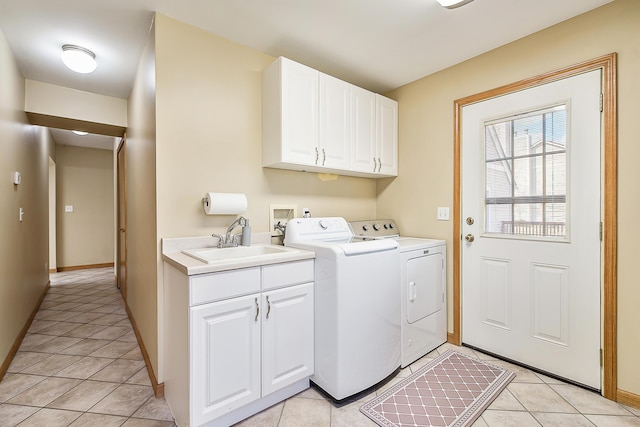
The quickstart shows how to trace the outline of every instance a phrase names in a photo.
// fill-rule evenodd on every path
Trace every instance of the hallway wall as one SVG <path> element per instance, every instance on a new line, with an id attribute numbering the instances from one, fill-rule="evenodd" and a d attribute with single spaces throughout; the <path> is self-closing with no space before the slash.
<path id="1" fill-rule="evenodd" d="M 56 212 L 57 222 L 57 268 L 110 264 L 114 262 L 114 178 L 113 151 L 101 149 L 56 144 L 57 202 Z M 73 206 L 73 212 L 65 212 L 65 205 Z"/>
<path id="2" fill-rule="evenodd" d="M 0 137 L 2 154 L 0 160 L 0 226 L 3 235 L 0 241 L 0 365 L 0 375 L 6 368 L 5 363 L 12 347 L 47 286 L 48 280 L 48 156 L 55 158 L 55 149 L 49 130 L 29 124 L 24 109 L 25 83 L 4 36 L 0 30 Z M 22 184 L 13 185 L 12 171 L 19 171 L 22 175 Z M 19 221 L 19 208 L 24 210 L 23 222 Z"/>

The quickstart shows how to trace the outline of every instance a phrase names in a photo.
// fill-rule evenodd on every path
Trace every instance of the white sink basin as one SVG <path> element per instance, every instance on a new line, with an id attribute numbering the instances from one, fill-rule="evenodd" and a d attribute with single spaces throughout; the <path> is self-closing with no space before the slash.
<path id="1" fill-rule="evenodd" d="M 227 261 L 237 261 L 241 258 L 248 258 L 253 259 L 261 257 L 271 257 L 280 254 L 286 254 L 292 252 L 291 249 L 280 246 L 258 245 L 251 246 L 243 246 L 223 248 L 207 248 L 184 250 L 181 252 L 205 263 L 217 263 Z"/>

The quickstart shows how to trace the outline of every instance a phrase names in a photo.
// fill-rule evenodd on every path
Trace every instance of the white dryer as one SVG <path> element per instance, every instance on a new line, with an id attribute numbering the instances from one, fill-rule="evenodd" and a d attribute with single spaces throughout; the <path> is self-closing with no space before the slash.
<path id="1" fill-rule="evenodd" d="M 398 242 L 400 255 L 401 330 L 401 367 L 405 367 L 447 341 L 446 262 L 446 241 L 440 240 L 399 236 L 398 228 L 394 220 L 382 220 L 354 221 L 350 223 L 355 235 L 364 240 L 392 239 Z"/>

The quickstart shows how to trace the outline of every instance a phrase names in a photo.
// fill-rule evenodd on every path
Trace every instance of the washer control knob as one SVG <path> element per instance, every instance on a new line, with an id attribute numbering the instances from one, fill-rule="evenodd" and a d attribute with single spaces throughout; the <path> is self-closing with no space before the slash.
<path id="1" fill-rule="evenodd" d="M 373 224 L 373 229 L 376 231 L 380 230 L 380 225 L 376 223 Z"/>
<path id="2" fill-rule="evenodd" d="M 389 227 L 390 229 L 394 229 L 395 228 L 393 223 L 389 223 Z"/>
<path id="3" fill-rule="evenodd" d="M 367 231 L 369 230 L 369 226 L 367 225 L 363 225 L 362 227 L 363 231 Z"/>
<path id="4" fill-rule="evenodd" d="M 329 227 L 328 226 L 323 220 L 320 220 L 318 224 L 319 224 L 320 227 L 324 230 L 325 230 Z"/>
<path id="5" fill-rule="evenodd" d="M 384 224 L 384 229 L 389 229 L 389 224 Z"/>

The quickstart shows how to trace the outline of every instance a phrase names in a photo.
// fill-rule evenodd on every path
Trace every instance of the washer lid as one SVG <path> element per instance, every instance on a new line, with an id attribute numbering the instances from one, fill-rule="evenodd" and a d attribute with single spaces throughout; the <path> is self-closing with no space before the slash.
<path id="1" fill-rule="evenodd" d="M 291 243 L 306 241 L 329 241 L 348 240 L 354 235 L 348 223 L 344 218 L 338 217 L 322 217 L 320 218 L 296 218 L 289 220 L 287 224 L 284 242 L 285 246 Z"/>
<path id="2" fill-rule="evenodd" d="M 357 255 L 393 250 L 398 249 L 398 243 L 393 239 L 383 239 L 379 240 L 354 240 L 348 243 L 339 244 L 338 246 L 342 249 L 346 256 Z"/>
<path id="3" fill-rule="evenodd" d="M 325 217 L 323 218 L 294 218 L 288 222 L 284 242 L 285 246 L 297 247 L 305 249 L 312 247 L 316 247 L 316 252 L 328 248 L 342 253 L 346 256 L 351 256 L 397 249 L 398 244 L 394 239 L 374 240 L 366 240 L 354 238 L 350 225 L 343 217 Z"/>

